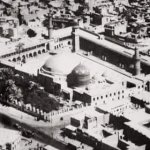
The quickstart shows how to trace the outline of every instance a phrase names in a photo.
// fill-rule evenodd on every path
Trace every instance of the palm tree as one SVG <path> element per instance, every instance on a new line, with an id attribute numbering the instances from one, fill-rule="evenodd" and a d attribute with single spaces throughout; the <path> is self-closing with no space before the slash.
<path id="1" fill-rule="evenodd" d="M 19 56 L 20 54 L 24 48 L 22 47 L 24 47 L 24 43 L 18 43 L 16 46 L 16 52 L 19 53 Z"/>
<path id="2" fill-rule="evenodd" d="M 15 48 L 16 52 L 19 54 L 19 58 L 21 61 L 20 54 L 23 50 L 24 49 L 23 46 L 24 48 L 24 43 L 18 43 L 16 46 L 16 50 Z"/>
<path id="3" fill-rule="evenodd" d="M 22 90 L 18 87 L 16 86 L 14 81 L 10 79 L 6 81 L 6 94 L 5 92 L 8 101 L 11 102 L 14 100 L 21 101 L 23 100 Z"/>

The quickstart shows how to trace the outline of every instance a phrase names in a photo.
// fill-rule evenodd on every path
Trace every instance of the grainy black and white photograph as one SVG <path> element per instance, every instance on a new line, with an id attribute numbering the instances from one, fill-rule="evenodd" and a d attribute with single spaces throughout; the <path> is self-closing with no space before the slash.
<path id="1" fill-rule="evenodd" d="M 150 150 L 150 0 L 0 0 L 0 150 Z"/>

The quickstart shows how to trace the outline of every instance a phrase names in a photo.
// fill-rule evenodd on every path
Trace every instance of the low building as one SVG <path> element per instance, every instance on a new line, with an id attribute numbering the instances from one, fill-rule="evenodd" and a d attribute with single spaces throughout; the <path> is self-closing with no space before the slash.
<path id="1" fill-rule="evenodd" d="M 66 97 L 64 98 L 72 100 L 76 101 L 76 100 L 80 101 L 84 104 L 93 104 L 91 105 L 106 104 L 112 102 L 110 101 L 115 101 L 120 100 L 120 101 L 128 99 L 130 91 L 128 90 L 126 84 L 128 83 L 125 81 L 113 81 L 107 77 L 95 73 L 89 63 L 89 62 L 85 64 L 84 62 L 80 63 L 84 59 L 78 55 L 74 53 L 68 52 L 63 52 L 50 57 L 45 63 L 39 70 L 38 75 L 39 80 L 46 90 L 52 93 L 57 94 L 61 93 Z M 87 61 L 89 60 L 84 60 Z"/>
<path id="2" fill-rule="evenodd" d="M 20 132 L 14 130 L 2 128 L 0 128 L 0 149 L 15 150 L 20 150 L 20 146 L 21 136 Z"/>
<path id="3" fill-rule="evenodd" d="M 101 14 L 96 13 L 92 13 L 91 15 L 92 21 L 91 23 L 96 25 L 100 25 L 104 26 L 105 24 L 109 24 L 111 21 L 116 20 L 117 20 L 117 15 L 115 15 L 107 13 L 103 15 Z"/>
<path id="4" fill-rule="evenodd" d="M 126 33 L 127 31 L 127 22 L 125 21 L 114 21 L 116 22 L 111 22 L 107 24 L 104 26 L 105 30 L 105 35 L 110 36 L 119 35 L 123 33 Z"/>
<path id="5" fill-rule="evenodd" d="M 91 12 L 92 11 L 93 11 L 94 6 L 95 7 L 100 7 L 98 6 L 103 7 L 103 9 L 106 9 L 108 11 L 112 9 L 113 9 L 113 5 L 111 1 L 109 0 L 86 0 L 86 4 L 87 2 Z"/>
<path id="6" fill-rule="evenodd" d="M 97 145 L 97 143 L 101 141 L 105 136 L 107 136 L 111 135 L 111 133 L 107 133 L 108 129 L 105 129 L 105 124 L 109 124 L 109 116 L 111 116 L 107 113 L 100 113 L 96 111 L 93 109 L 92 108 L 90 112 L 82 113 L 80 113 L 71 117 L 71 124 L 65 127 L 65 131 L 64 129 L 66 136 L 68 136 L 70 138 L 78 139 L 76 140 L 79 141 L 93 147 Z M 91 144 L 88 144 L 89 143 Z"/>
<path id="7" fill-rule="evenodd" d="M 101 149 L 104 150 L 121 150 L 125 149 L 132 150 L 145 150 L 146 146 L 147 145 L 142 145 L 140 146 L 136 145 L 133 143 L 129 141 L 123 140 L 125 139 L 120 139 L 117 134 L 115 134 L 110 136 L 109 136 L 102 140 L 102 142 Z"/>
<path id="8" fill-rule="evenodd" d="M 97 127 L 97 126 L 102 125 L 109 124 L 109 116 L 111 116 L 107 113 L 104 114 L 94 110 L 91 110 L 91 112 L 83 113 L 81 113 L 77 115 L 71 117 L 71 125 L 75 127 L 82 128 L 86 128 L 84 129 L 90 130 Z"/>
<path id="9" fill-rule="evenodd" d="M 10 38 L 18 38 L 18 34 L 17 31 L 18 33 L 17 29 L 19 25 L 19 22 L 17 18 L 12 17 L 8 16 L 10 17 L 0 17 L 0 25 L 1 31 L 0 35 L 3 37 Z"/>
<path id="10" fill-rule="evenodd" d="M 124 117 L 128 119 L 129 121 L 124 123 L 125 125 L 125 129 L 124 131 L 125 135 L 127 138 L 128 139 L 136 144 L 140 145 L 138 146 L 143 146 L 141 145 L 145 144 L 147 148 L 145 149 L 149 149 L 150 147 L 149 143 L 150 135 L 150 128 L 149 113 L 148 109 L 150 108 L 146 107 L 146 109 L 144 108 L 140 109 L 142 108 L 133 108 L 135 109 L 129 112 L 126 112 L 124 115 Z"/>
<path id="11" fill-rule="evenodd" d="M 90 112 L 82 113 L 75 115 L 71 117 L 71 124 L 65 127 L 65 135 L 69 138 L 74 139 L 83 143 L 88 144 L 93 147 L 104 150 L 120 150 L 124 149 L 133 150 L 146 150 L 146 144 L 143 144 L 137 143 L 134 141 L 130 141 L 126 140 L 124 133 L 126 133 L 127 131 L 122 129 L 115 129 L 113 125 L 108 122 L 112 118 L 108 118 L 111 117 L 108 113 L 104 113 L 96 111 L 92 109 Z M 129 132 L 132 132 L 130 131 L 132 130 L 128 131 Z M 128 123 L 127 123 L 125 124 L 130 124 Z"/>

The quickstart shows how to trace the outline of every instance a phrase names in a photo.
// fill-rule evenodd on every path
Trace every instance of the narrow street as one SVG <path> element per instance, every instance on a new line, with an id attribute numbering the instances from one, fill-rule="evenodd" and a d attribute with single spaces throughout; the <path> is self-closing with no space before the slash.
<path id="1" fill-rule="evenodd" d="M 27 114 L 16 109 L 11 107 L 3 106 L 0 103 L 0 118 L 6 118 L 4 119 L 8 120 L 9 126 L 10 128 L 14 126 L 16 123 L 20 125 L 21 127 L 21 128 L 29 130 L 34 132 L 34 139 L 35 139 L 42 142 L 43 143 L 51 145 L 57 148 L 62 150 L 66 150 L 66 145 L 63 141 L 59 141 L 57 137 L 55 136 L 58 132 L 58 130 L 64 127 L 70 123 L 70 117 L 75 114 L 85 111 L 90 108 L 84 108 L 80 110 L 77 110 L 58 115 L 55 118 L 54 116 L 51 122 L 37 121 L 34 118 L 34 117 Z M 63 120 L 60 120 L 61 117 L 63 117 Z M 3 125 L 0 124 L 2 127 Z"/>

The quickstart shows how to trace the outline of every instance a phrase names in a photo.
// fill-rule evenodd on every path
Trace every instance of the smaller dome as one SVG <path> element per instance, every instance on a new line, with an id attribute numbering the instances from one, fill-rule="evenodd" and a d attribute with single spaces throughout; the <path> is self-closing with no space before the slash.
<path id="1" fill-rule="evenodd" d="M 88 68 L 84 65 L 80 63 L 80 64 L 75 67 L 72 72 L 72 74 L 79 76 L 89 76 L 90 74 L 90 72 Z"/>
<path id="2" fill-rule="evenodd" d="M 70 75 L 68 77 L 68 85 L 76 87 L 85 86 L 87 86 L 90 82 L 90 72 L 88 68 L 84 65 L 80 63 L 80 64 L 75 67 L 72 71 Z"/>

